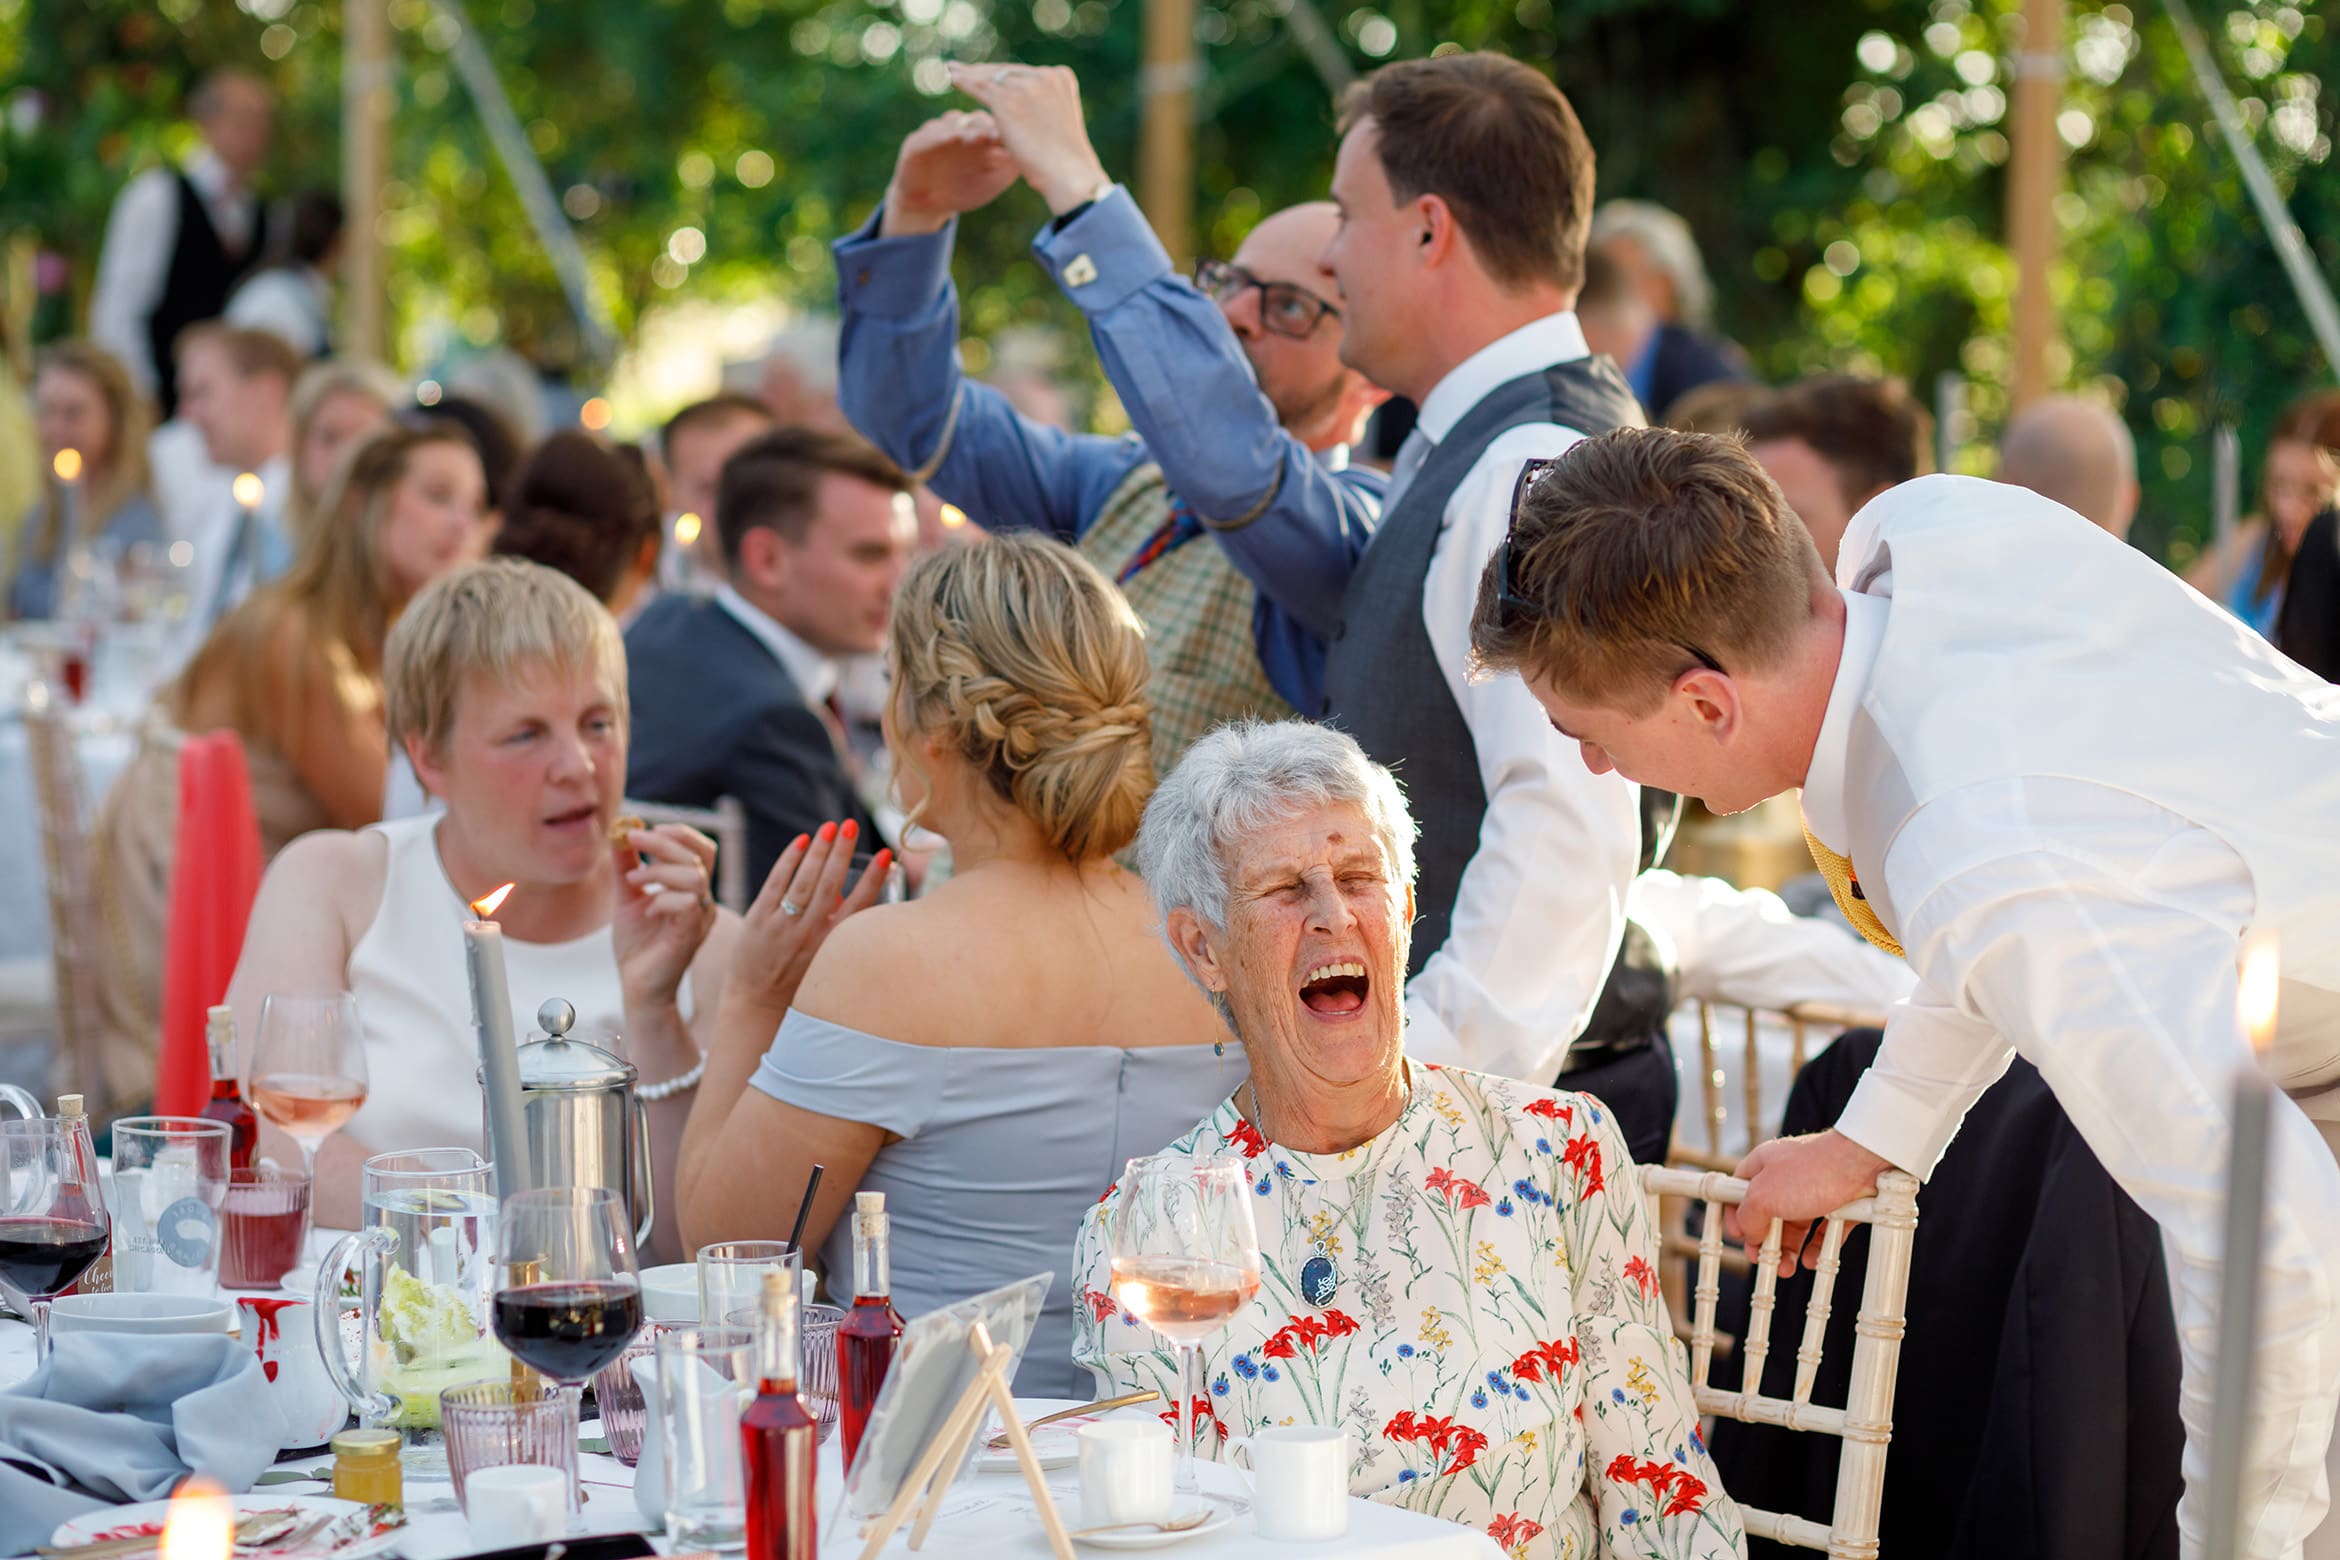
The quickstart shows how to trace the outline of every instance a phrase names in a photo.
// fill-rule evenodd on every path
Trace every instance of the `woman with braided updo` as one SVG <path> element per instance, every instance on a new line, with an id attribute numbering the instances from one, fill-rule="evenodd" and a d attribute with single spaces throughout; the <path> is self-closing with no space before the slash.
<path id="1" fill-rule="evenodd" d="M 1086 1375 L 1071 1362 L 1072 1246 L 1083 1213 L 1129 1157 L 1157 1152 L 1221 1100 L 1244 1073 L 1241 1051 L 1161 942 L 1143 886 L 1112 859 L 1133 839 L 1153 783 L 1143 630 L 1118 591 L 1070 547 L 1024 532 L 934 554 L 912 569 L 895 596 L 888 648 L 895 694 L 885 722 L 901 796 L 915 821 L 950 842 L 953 876 L 919 901 L 871 908 L 884 860 L 840 898 L 854 841 L 847 829 L 790 845 L 748 916 L 677 1174 L 687 1241 L 786 1236 L 811 1165 L 827 1168 L 805 1226 L 808 1248 L 825 1245 L 833 1297 L 851 1305 L 848 1208 L 856 1190 L 885 1191 L 892 1220 L 894 1304 L 907 1316 L 1046 1270 L 1056 1281 L 1016 1378 L 1019 1393 L 1086 1397 Z"/>

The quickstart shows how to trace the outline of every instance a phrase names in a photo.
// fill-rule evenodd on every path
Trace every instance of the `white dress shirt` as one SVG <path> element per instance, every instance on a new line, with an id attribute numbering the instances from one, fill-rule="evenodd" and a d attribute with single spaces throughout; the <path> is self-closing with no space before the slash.
<path id="1" fill-rule="evenodd" d="M 2248 1056 L 2235 1022 L 2237 942 L 2255 920 L 2254 884 L 2242 858 L 2219 836 L 2141 795 L 2094 781 L 2029 773 L 1964 785 L 1918 805 L 1894 835 L 1882 861 L 1855 860 L 1878 884 L 1919 986 L 1889 1019 L 1882 1051 L 1836 1124 L 1846 1137 L 1921 1177 L 1931 1171 L 1970 1106 L 2018 1054 L 2035 1064 L 2091 1150 L 2162 1229 L 2183 1363 L 2180 1408 L 2187 1434 L 2179 1523 L 2189 1555 L 2202 1550 L 2232 1080 Z M 2340 1168 L 2306 1116 L 2280 1098 L 2275 1105 L 2257 1395 L 2242 1504 L 2244 1556 L 2291 1557 L 2325 1505 L 2324 1464 L 2340 1374 L 2340 1324 L 2331 1254 L 2340 1250 Z M 1808 824 L 1825 845 L 1844 852 L 1853 836 L 1844 776 L 1859 769 L 1852 745 L 1890 611 L 1890 570 L 1846 595 L 1846 645 L 1803 795 Z M 1870 552 L 1866 528 L 1847 539 L 1845 570 Z"/>
<path id="2" fill-rule="evenodd" d="M 272 266 L 251 276 L 233 293 L 222 316 L 228 325 L 265 331 L 285 341 L 304 361 L 325 355 L 330 338 L 333 297 L 331 283 L 311 266 Z"/>
<path id="3" fill-rule="evenodd" d="M 1585 435 L 1550 423 L 1509 429 L 1488 448 L 1449 499 L 1424 582 L 1423 618 L 1433 651 L 1472 738 L 1487 800 L 1478 846 L 1458 885 L 1449 937 L 1407 986 L 1407 1050 L 1420 1059 L 1548 1084 L 1599 996 L 1622 934 L 1626 896 L 1638 863 L 1640 832 L 1636 788 L 1618 777 L 1592 775 L 1575 744 L 1558 735 L 1519 677 L 1473 680 L 1469 674 L 1470 625 L 1482 570 L 1508 529 L 1510 495 L 1526 460 L 1560 455 Z M 1575 315 L 1564 312 L 1542 318 L 1490 344 L 1451 371 L 1422 402 L 1416 428 L 1430 445 L 1445 437 L 1477 402 L 1507 380 L 1589 355 Z"/>
<path id="4" fill-rule="evenodd" d="M 178 628 L 170 659 L 174 666 L 183 666 L 200 648 L 214 627 L 259 584 L 265 547 L 262 532 L 282 535 L 282 512 L 291 484 L 290 456 L 280 455 L 262 464 L 256 472 L 263 484 L 263 498 L 253 517 L 254 530 L 241 554 L 231 559 L 243 520 L 242 508 L 229 492 L 199 519 L 189 540 L 193 547 L 187 615 Z M 235 577 L 227 576 L 232 563 Z"/>
<path id="5" fill-rule="evenodd" d="M 173 169 L 156 166 L 134 176 L 113 205 L 102 248 L 90 309 L 90 336 L 124 363 L 142 392 L 151 396 L 158 384 L 147 325 L 163 294 L 178 239 L 178 196 Z M 205 146 L 188 159 L 184 169 L 223 243 L 233 252 L 247 244 L 256 218 L 256 203 L 221 160 Z"/>
<path id="6" fill-rule="evenodd" d="M 773 654 L 808 703 L 826 721 L 830 718 L 826 703 L 838 686 L 839 674 L 837 664 L 745 598 L 727 581 L 714 591 L 714 599 Z"/>

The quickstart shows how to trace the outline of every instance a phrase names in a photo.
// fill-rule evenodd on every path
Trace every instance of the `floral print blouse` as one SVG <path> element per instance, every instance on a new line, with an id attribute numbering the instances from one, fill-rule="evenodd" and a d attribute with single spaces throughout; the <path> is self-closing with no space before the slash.
<path id="1" fill-rule="evenodd" d="M 1200 1346 L 1202 1394 L 1193 1405 L 1197 1455 L 1218 1459 L 1225 1438 L 1277 1424 L 1345 1425 L 1351 1431 L 1353 1493 L 1482 1528 L 1515 1560 L 1744 1556 L 1742 1526 L 1700 1438 L 1684 1359 L 1659 1290 L 1656 1243 L 1622 1138 L 1595 1099 L 1413 1062 L 1411 1096 L 1395 1124 L 1363 1147 L 1340 1155 L 1309 1155 L 1268 1144 L 1229 1101 L 1166 1152 L 1247 1161 L 1262 1256 L 1261 1290 L 1220 1335 Z M 1075 1358 L 1096 1374 L 1101 1395 L 1154 1387 L 1175 1403 L 1177 1359 L 1164 1340 L 1121 1310 L 1110 1291 L 1110 1226 L 1118 1198 L 1112 1190 L 1083 1220 L 1076 1247 Z M 1338 1288 L 1321 1308 L 1301 1297 L 1300 1269 L 1320 1244 L 1336 1266 Z"/>

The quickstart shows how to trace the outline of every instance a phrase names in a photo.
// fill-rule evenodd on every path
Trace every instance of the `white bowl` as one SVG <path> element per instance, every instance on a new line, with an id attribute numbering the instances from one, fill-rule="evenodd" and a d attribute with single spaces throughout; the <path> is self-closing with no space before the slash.
<path id="1" fill-rule="evenodd" d="M 63 1296 L 52 1303 L 50 1318 L 52 1333 L 105 1331 L 153 1335 L 178 1334 L 228 1334 L 235 1331 L 235 1307 L 229 1300 L 145 1293 L 101 1293 Z"/>
<path id="2" fill-rule="evenodd" d="M 696 1263 L 676 1263 L 644 1268 L 640 1273 L 642 1294 L 647 1319 L 655 1322 L 686 1325 L 699 1321 L 699 1299 Z"/>

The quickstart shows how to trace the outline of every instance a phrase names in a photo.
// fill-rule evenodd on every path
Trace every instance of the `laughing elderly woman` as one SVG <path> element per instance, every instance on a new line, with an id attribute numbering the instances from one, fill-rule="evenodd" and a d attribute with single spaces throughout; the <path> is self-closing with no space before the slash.
<path id="1" fill-rule="evenodd" d="M 1402 989 L 1412 908 L 1414 828 L 1393 777 L 1338 731 L 1295 722 L 1223 727 L 1195 745 L 1148 803 L 1139 840 L 1142 869 L 1173 950 L 1245 1042 L 1250 1078 L 1168 1154 L 1247 1161 L 1262 1256 L 1259 1293 L 1201 1353 L 1206 1395 L 1194 1405 L 1198 1455 L 1218 1457 L 1224 1438 L 1283 1422 L 1343 1425 L 1351 1431 L 1353 1493 L 1482 1528 L 1511 1556 L 1742 1556 L 1745 1545 L 1736 1508 L 1717 1486 L 1654 1269 L 1657 1247 L 1621 1136 L 1594 1099 L 1405 1059 Z M 1081 1291 L 1075 1352 L 1105 1393 L 1179 1386 L 1174 1355 L 1111 1297 L 1108 1246 L 1117 1192 L 1084 1219 L 1073 1264 Z"/>

